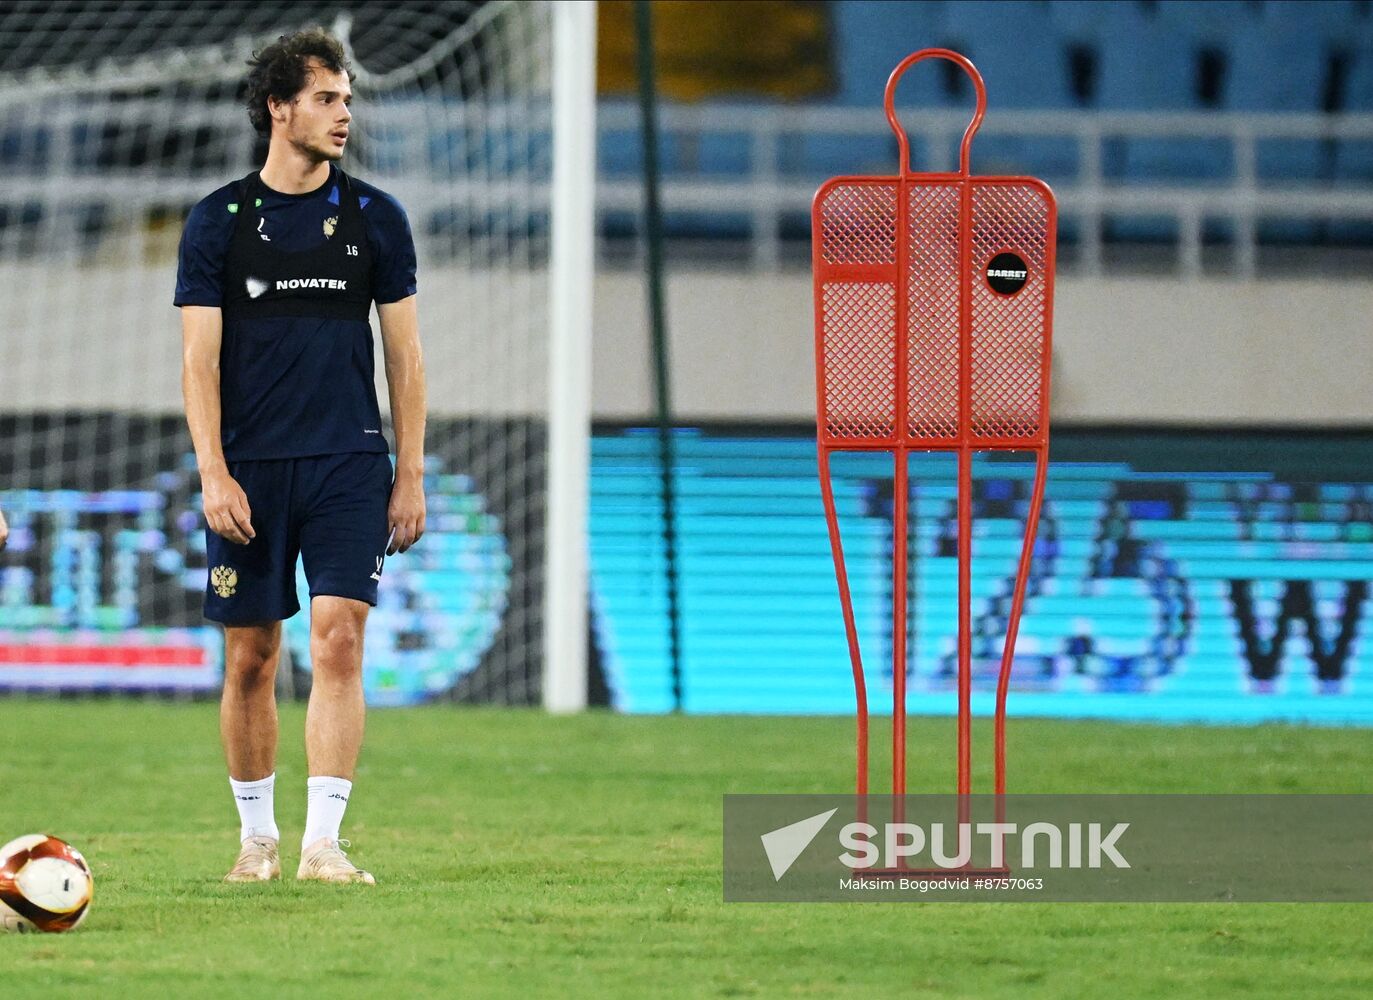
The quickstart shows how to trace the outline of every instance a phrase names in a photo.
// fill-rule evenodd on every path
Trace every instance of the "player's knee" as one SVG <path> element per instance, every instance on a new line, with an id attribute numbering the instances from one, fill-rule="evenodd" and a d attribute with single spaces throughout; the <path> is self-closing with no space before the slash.
<path id="1" fill-rule="evenodd" d="M 253 692 L 273 685 L 275 680 L 276 650 L 272 643 L 243 643 L 234 645 L 226 650 L 225 663 L 225 684 L 243 692 Z"/>
<path id="2" fill-rule="evenodd" d="M 312 635 L 312 658 L 316 673 L 323 671 L 334 677 L 345 677 L 361 673 L 363 638 L 363 629 L 356 623 L 346 619 L 338 619 L 317 624 Z"/>

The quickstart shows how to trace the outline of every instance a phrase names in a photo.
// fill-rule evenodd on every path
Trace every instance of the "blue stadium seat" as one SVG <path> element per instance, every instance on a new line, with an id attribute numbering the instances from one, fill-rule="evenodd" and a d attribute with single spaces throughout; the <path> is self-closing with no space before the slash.
<path id="1" fill-rule="evenodd" d="M 1100 47 L 1100 63 L 1096 102 L 1102 111 L 1204 111 L 1196 90 L 1197 46 L 1178 40 L 1159 19 L 1120 4 L 1113 23 L 1104 31 Z M 1231 163 L 1226 143 L 1183 139 L 1142 139 L 1125 142 L 1106 164 L 1108 173 L 1130 181 L 1215 180 L 1231 175 Z"/>
<path id="2" fill-rule="evenodd" d="M 1256 21 L 1282 26 L 1290 38 L 1297 34 L 1321 43 L 1339 43 L 1347 39 L 1350 29 L 1362 19 L 1367 4 L 1357 0 L 1268 0 L 1260 3 L 1231 0 L 1193 0 L 1186 2 L 1164 0 L 1154 7 L 1159 21 L 1176 37 L 1184 38 L 1190 43 L 1211 46 L 1223 51 L 1229 49 L 1237 31 Z M 1283 50 L 1280 46 L 1273 49 L 1271 55 L 1275 60 L 1282 58 Z"/>
<path id="3" fill-rule="evenodd" d="M 891 175 L 897 171 L 898 147 L 894 136 L 888 129 L 884 134 L 868 136 L 823 135 L 799 131 L 784 133 L 780 138 L 780 172 L 785 176 L 818 181 L 841 175 Z M 924 141 L 917 137 L 911 137 L 911 163 L 915 170 L 928 170 L 928 154 Z"/>
<path id="4" fill-rule="evenodd" d="M 833 19 L 833 36 L 837 41 L 835 53 L 838 83 L 835 99 L 837 103 L 865 107 L 880 107 L 886 83 L 891 70 L 913 51 L 942 44 L 941 26 L 945 3 L 908 0 L 852 0 L 830 5 Z M 900 98 L 908 106 L 928 107 L 947 105 L 938 73 L 923 65 L 903 79 Z"/>
<path id="5" fill-rule="evenodd" d="M 617 178 L 637 176 L 642 168 L 642 160 L 639 135 L 637 129 L 618 129 L 614 130 L 602 130 L 599 136 L 597 166 L 598 176 L 609 178 Z"/>
<path id="6" fill-rule="evenodd" d="M 837 81 L 834 103 L 880 114 L 885 87 L 890 73 L 901 60 L 914 51 L 940 44 L 939 26 L 945 4 L 933 2 L 855 0 L 831 5 Z M 843 174 L 871 173 L 886 174 L 896 171 L 896 148 L 894 138 L 886 134 L 869 136 L 795 135 L 784 141 L 782 171 L 788 175 L 822 178 Z M 897 109 L 926 109 L 949 106 L 938 68 L 924 63 L 906 74 L 896 97 Z M 912 148 L 912 162 L 921 170 L 921 152 Z"/>
<path id="7" fill-rule="evenodd" d="M 1304 13 L 1322 4 L 1267 5 L 1260 19 L 1244 24 L 1231 40 L 1229 65 L 1224 88 L 1223 107 L 1236 112 L 1297 112 L 1314 115 L 1322 110 L 1328 63 L 1326 44 L 1313 32 L 1301 29 Z M 1325 153 L 1320 139 L 1268 139 L 1256 143 L 1256 172 L 1260 184 L 1320 180 L 1325 174 Z M 1259 226 L 1259 239 L 1294 242 L 1318 239 L 1321 226 L 1317 223 L 1272 220 Z"/>
<path id="8" fill-rule="evenodd" d="M 665 177 L 674 175 L 715 177 L 748 175 L 752 160 L 751 139 L 747 132 L 729 133 L 708 133 L 700 136 L 686 135 L 665 129 L 660 116 L 659 127 L 659 169 Z M 601 131 L 598 147 L 598 173 L 609 178 L 638 178 L 642 170 L 642 141 L 636 112 L 631 127 Z"/>
<path id="9" fill-rule="evenodd" d="M 1232 40 L 1222 102 L 1226 110 L 1245 112 L 1292 112 L 1315 113 L 1321 111 L 1327 68 L 1327 54 L 1324 44 L 1314 36 L 1286 32 L 1281 25 L 1265 19 L 1242 26 Z M 1271 175 L 1274 179 L 1286 176 L 1315 177 L 1313 156 L 1306 163 L 1294 158 L 1285 166 L 1275 158 Z"/>
<path id="10" fill-rule="evenodd" d="M 690 154 L 702 175 L 713 177 L 747 174 L 753 159 L 752 138 L 746 133 L 716 133 L 703 135 Z"/>
<path id="11" fill-rule="evenodd" d="M 1340 111 L 1367 114 L 1373 111 L 1373 47 L 1361 52 L 1351 61 L 1344 84 L 1344 97 Z M 1334 173 L 1336 181 L 1368 183 L 1373 183 L 1373 140 L 1346 140 L 1337 146 Z"/>
<path id="12" fill-rule="evenodd" d="M 1373 43 L 1373 35 L 1364 35 L 1364 40 L 1351 62 L 1344 82 L 1342 112 L 1373 113 Z M 1366 189 L 1373 188 L 1373 138 L 1339 141 L 1335 148 L 1333 175 L 1336 184 L 1342 186 L 1357 185 Z M 1332 224 L 1329 231 L 1331 239 L 1340 242 L 1373 243 L 1373 220 Z"/>
<path id="13" fill-rule="evenodd" d="M 1197 45 L 1179 37 L 1153 12 L 1134 5 L 1108 4 L 1110 15 L 1101 26 L 1096 104 L 1101 111 L 1203 111 L 1197 90 Z M 1229 143 L 1206 138 L 1108 139 L 1103 150 L 1103 170 L 1108 180 L 1140 184 L 1218 182 L 1234 173 Z M 1123 239 L 1172 239 L 1177 226 L 1161 218 L 1112 219 L 1106 228 L 1109 237 Z"/>
<path id="14" fill-rule="evenodd" d="M 1262 5 L 1261 17 L 1267 23 L 1273 24 L 1283 31 L 1285 40 L 1291 40 L 1297 33 L 1325 44 L 1344 44 L 1368 17 L 1368 4 L 1363 0 L 1320 0 L 1316 3 L 1309 0 L 1267 0 Z M 1283 58 L 1284 48 L 1278 46 L 1272 53 L 1277 60 Z"/>
<path id="15" fill-rule="evenodd" d="M 1238 25 L 1253 18 L 1253 5 L 1232 0 L 1194 0 L 1194 2 L 1164 2 L 1157 5 L 1156 12 L 1159 21 L 1173 37 L 1183 39 L 1189 44 L 1224 48 Z"/>
<path id="16" fill-rule="evenodd" d="M 1068 42 L 1095 46 L 1099 43 L 1111 14 L 1110 8 L 1114 5 L 1094 0 L 1058 0 L 1049 5 L 1051 19 L 1059 36 Z"/>
<path id="17" fill-rule="evenodd" d="M 1332 52 L 1351 52 L 1344 88 L 1349 110 L 1373 110 L 1373 44 L 1355 41 L 1373 31 L 1369 0 L 1273 0 L 1269 2 L 1099 2 L 1095 0 L 1007 0 L 999 3 L 850 0 L 830 5 L 834 31 L 835 90 L 828 104 L 878 118 L 886 79 L 895 63 L 920 47 L 947 46 L 968 54 L 988 82 L 989 126 L 974 146 L 973 169 L 980 173 L 1026 173 L 1059 183 L 1077 179 L 1081 152 L 1071 137 L 1033 138 L 994 135 L 998 111 L 1087 107 L 1110 121 L 1110 112 L 1205 111 L 1318 113 L 1325 107 Z M 1103 150 L 1103 171 L 1108 182 L 1151 185 L 1224 183 L 1235 175 L 1234 151 L 1226 138 L 1108 139 Z M 863 136 L 813 134 L 787 125 L 785 105 L 779 105 L 778 172 L 785 177 L 815 180 L 841 174 L 885 174 L 895 170 L 895 143 L 886 132 Z M 1373 140 L 1328 144 L 1302 140 L 1261 140 L 1256 151 L 1260 184 L 1334 180 L 1366 184 L 1373 176 Z M 747 175 L 756 156 L 745 133 L 685 138 L 667 133 L 661 142 L 664 173 L 709 177 Z M 949 68 L 925 64 L 907 75 L 898 94 L 898 109 L 971 108 L 970 91 L 950 84 Z M 606 176 L 638 176 L 641 157 L 636 127 L 602 135 L 599 167 Z M 1108 235 L 1114 238 L 1171 239 L 1177 225 L 1166 219 L 1109 219 Z M 1320 237 L 1321 226 L 1272 219 L 1260 225 L 1261 239 L 1308 240 Z M 912 165 L 920 171 L 951 161 L 947 154 L 933 158 L 920 136 L 912 137 Z M 1203 68 L 1215 89 L 1200 93 Z"/>
<path id="18" fill-rule="evenodd" d="M 50 128 L 37 128 L 24 125 L 0 127 L 0 166 L 12 169 L 18 168 L 27 171 L 40 170 L 47 166 L 52 144 L 52 137 Z"/>
<path id="19" fill-rule="evenodd" d="M 994 126 L 996 112 L 1001 109 L 1035 109 L 1060 110 L 1077 106 L 1071 87 L 1066 44 L 1052 18 L 1051 5 L 1040 0 L 1011 0 L 993 5 L 954 3 L 945 10 L 944 33 L 950 45 L 970 57 L 982 75 L 988 91 L 989 120 Z M 974 145 L 974 170 L 980 173 L 1034 174 L 1058 181 L 1074 178 L 1080 161 L 1076 145 L 1059 139 L 983 136 Z"/>
<path id="20" fill-rule="evenodd" d="M 1194 110 L 1197 105 L 1194 92 L 1194 52 L 1191 43 L 1180 44 L 1159 19 L 1132 6 L 1107 4 L 1112 12 L 1110 21 L 1102 26 L 1099 40 L 1100 62 L 1095 103 L 1104 110 Z"/>
<path id="21" fill-rule="evenodd" d="M 665 129 L 660 115 L 658 148 L 660 175 L 667 180 L 674 177 L 713 179 L 723 177 L 741 178 L 749 175 L 752 160 L 751 137 L 745 132 L 696 134 Z M 598 175 L 605 180 L 638 180 L 642 175 L 642 141 L 637 106 L 626 127 L 601 131 L 598 146 Z M 673 211 L 669 205 L 664 212 L 664 228 L 669 237 L 747 239 L 750 231 L 747 215 Z M 638 231 L 641 222 L 637 208 L 632 211 L 611 214 L 603 222 L 605 234 L 622 238 Z M 616 105 L 622 109 L 628 102 Z"/>
<path id="22" fill-rule="evenodd" d="M 1075 106 L 1066 65 L 1063 59 L 1062 40 L 1050 14 L 1050 5 L 1042 0 L 1007 0 L 991 6 L 978 4 L 951 4 L 947 10 L 944 22 L 944 34 L 950 44 L 973 60 L 984 78 L 991 106 L 1021 109 L 1060 109 Z"/>

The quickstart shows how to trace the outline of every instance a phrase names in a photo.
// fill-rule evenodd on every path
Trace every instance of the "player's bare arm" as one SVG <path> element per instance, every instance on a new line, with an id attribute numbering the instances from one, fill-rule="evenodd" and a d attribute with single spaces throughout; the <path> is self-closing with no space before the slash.
<path id="1" fill-rule="evenodd" d="M 183 400 L 202 481 L 203 507 L 207 523 L 212 531 L 230 541 L 245 546 L 255 535 L 251 520 L 251 512 L 246 494 L 229 473 L 221 442 L 220 352 L 222 337 L 222 313 L 220 307 L 182 306 L 181 311 L 183 334 Z"/>
<path id="2" fill-rule="evenodd" d="M 387 554 L 407 551 L 425 532 L 426 512 L 423 482 L 424 442 L 427 406 L 424 363 L 418 332 L 416 296 L 412 295 L 398 301 L 378 305 L 386 371 L 396 442 L 396 474 L 388 509 L 388 522 L 393 535 Z"/>
<path id="3" fill-rule="evenodd" d="M 2 511 L 0 511 L 0 550 L 4 549 L 6 545 L 8 537 L 8 527 Z"/>

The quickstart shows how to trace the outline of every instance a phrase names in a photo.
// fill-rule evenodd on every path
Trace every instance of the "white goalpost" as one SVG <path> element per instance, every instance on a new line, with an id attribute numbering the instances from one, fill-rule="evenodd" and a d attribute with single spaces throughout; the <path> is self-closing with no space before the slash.
<path id="1" fill-rule="evenodd" d="M 430 382 L 429 534 L 417 549 L 389 564 L 370 627 L 365 686 L 374 704 L 446 699 L 580 708 L 586 693 L 586 561 L 591 291 L 593 277 L 595 3 L 515 1 L 359 7 L 265 0 L 235 5 L 130 4 L 112 17 L 59 17 L 35 4 L 0 9 L 0 394 L 0 505 L 11 519 L 12 543 L 0 567 L 0 647 L 33 651 L 0 659 L 0 689 L 214 690 L 218 683 L 222 640 L 199 614 L 205 574 L 197 479 L 181 412 L 179 322 L 171 303 L 181 222 L 194 201 L 254 168 L 260 153 L 238 90 L 251 52 L 284 33 L 319 23 L 343 39 L 356 69 L 353 139 L 342 166 L 396 196 L 408 213 L 418 249 L 421 330 Z M 287 626 L 287 643 L 298 670 L 309 670 L 305 613 Z"/>
<path id="2" fill-rule="evenodd" d="M 553 156 L 551 215 L 549 398 L 549 502 L 544 643 L 543 704 L 549 711 L 568 712 L 584 709 L 587 701 L 588 559 L 592 298 L 594 285 L 596 128 L 595 119 L 596 11 L 594 2 L 567 2 L 554 5 Z"/>

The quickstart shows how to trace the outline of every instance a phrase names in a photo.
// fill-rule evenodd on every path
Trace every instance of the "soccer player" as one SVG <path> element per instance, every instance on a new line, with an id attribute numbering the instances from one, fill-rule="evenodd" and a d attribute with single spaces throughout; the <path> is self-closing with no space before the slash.
<path id="1" fill-rule="evenodd" d="M 376 598 L 385 556 L 408 550 L 424 533 L 423 444 L 426 408 L 424 370 L 417 330 L 415 252 L 406 215 L 394 198 L 338 169 L 349 136 L 352 74 L 340 43 L 319 28 L 285 36 L 254 55 L 247 82 L 248 118 L 270 144 L 264 167 L 200 200 L 189 215 L 181 241 L 175 303 L 182 310 L 184 403 L 202 481 L 209 572 L 204 614 L 225 626 L 225 672 L 220 717 L 221 736 L 240 819 L 240 855 L 225 880 L 249 883 L 281 876 L 273 805 L 278 728 L 274 683 L 281 645 L 281 621 L 297 613 L 296 556 L 302 556 L 310 593 L 312 686 L 306 719 L 307 815 L 297 879 L 375 884 L 343 854 L 339 833 L 364 732 L 362 670 L 364 625 Z M 376 399 L 370 307 L 376 302 L 397 447 L 394 473 Z"/>

